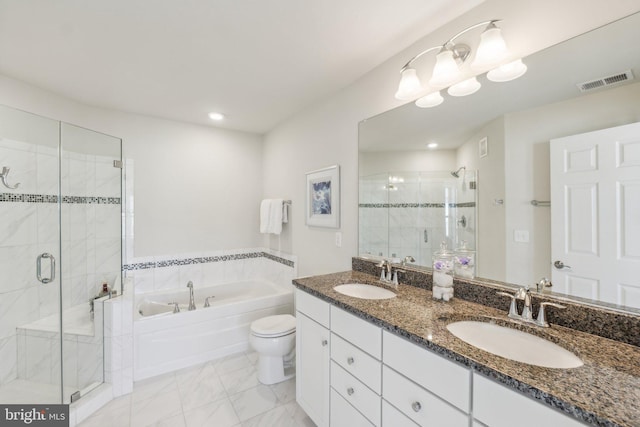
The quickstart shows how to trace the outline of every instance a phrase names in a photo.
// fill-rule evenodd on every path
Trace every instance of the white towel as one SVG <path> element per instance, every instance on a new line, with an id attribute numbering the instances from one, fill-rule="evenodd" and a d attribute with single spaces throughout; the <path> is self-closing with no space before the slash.
<path id="1" fill-rule="evenodd" d="M 282 230 L 282 226 L 284 218 L 284 210 L 283 199 L 266 199 L 261 202 L 260 211 L 260 232 L 265 233 L 280 234 Z"/>

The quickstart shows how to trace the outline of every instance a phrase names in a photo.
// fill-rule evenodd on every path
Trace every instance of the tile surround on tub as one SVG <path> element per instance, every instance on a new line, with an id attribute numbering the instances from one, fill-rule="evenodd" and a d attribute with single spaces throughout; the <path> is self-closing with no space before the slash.
<path id="1" fill-rule="evenodd" d="M 581 303 L 575 300 L 556 296 L 535 294 L 532 299 L 533 315 L 537 316 L 540 302 L 547 301 L 557 302 L 567 307 L 563 310 L 548 310 L 547 319 L 550 323 L 640 347 L 640 313 L 627 313 L 603 306 L 595 306 Z M 455 298 L 477 303 L 508 313 L 510 300 L 495 293 L 504 290 L 505 283 L 486 280 L 468 280 L 454 279 Z M 400 273 L 400 282 L 406 284 L 431 291 L 432 287 L 432 273 L 405 266 L 406 273 Z M 371 275 L 377 278 L 380 272 L 375 261 L 354 257 L 352 261 L 352 270 L 361 272 Z"/>
<path id="2" fill-rule="evenodd" d="M 266 258 L 289 267 L 293 268 L 295 264 L 294 260 L 289 259 L 263 251 L 258 252 L 240 253 L 211 256 L 206 256 L 190 258 L 163 259 L 156 261 L 151 261 L 136 263 L 128 263 L 123 265 L 123 270 L 130 271 L 173 266 L 180 266 L 194 264 L 199 264 L 220 262 L 251 259 L 262 258 Z"/>

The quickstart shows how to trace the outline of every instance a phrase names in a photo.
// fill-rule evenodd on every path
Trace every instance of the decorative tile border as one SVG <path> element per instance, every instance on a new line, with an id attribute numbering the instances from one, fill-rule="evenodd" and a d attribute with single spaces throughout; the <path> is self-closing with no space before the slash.
<path id="1" fill-rule="evenodd" d="M 58 203 L 59 196 L 55 195 L 28 194 L 0 193 L 0 202 L 11 202 L 34 203 Z M 121 204 L 121 198 L 117 197 L 99 197 L 77 196 L 62 196 L 62 203 L 69 204 L 100 204 L 117 205 Z"/>
<path id="2" fill-rule="evenodd" d="M 475 202 L 464 202 L 462 203 L 451 203 L 447 204 L 443 203 L 363 203 L 359 204 L 359 208 L 443 208 L 446 206 L 452 208 L 473 207 L 477 206 Z"/>
<path id="3" fill-rule="evenodd" d="M 248 253 L 242 253 L 216 256 L 178 259 L 163 260 L 155 262 L 149 262 L 129 264 L 123 265 L 123 271 L 131 271 L 165 267 L 186 265 L 206 263 L 230 261 L 239 260 L 261 258 L 263 257 L 292 268 L 294 267 L 294 262 L 265 252 L 252 252 Z"/>

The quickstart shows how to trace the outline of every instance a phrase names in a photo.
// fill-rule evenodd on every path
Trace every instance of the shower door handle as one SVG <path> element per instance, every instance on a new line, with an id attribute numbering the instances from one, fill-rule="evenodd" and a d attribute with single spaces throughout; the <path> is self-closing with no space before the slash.
<path id="1" fill-rule="evenodd" d="M 424 243 L 428 243 L 428 230 L 426 229 L 424 229 L 423 236 Z"/>
<path id="2" fill-rule="evenodd" d="M 52 282 L 55 278 L 55 272 L 56 268 L 55 263 L 55 259 L 53 255 L 48 253 L 41 253 L 37 258 L 37 278 L 41 283 L 46 284 Z M 50 259 L 50 276 L 47 278 L 42 276 L 42 258 Z"/>

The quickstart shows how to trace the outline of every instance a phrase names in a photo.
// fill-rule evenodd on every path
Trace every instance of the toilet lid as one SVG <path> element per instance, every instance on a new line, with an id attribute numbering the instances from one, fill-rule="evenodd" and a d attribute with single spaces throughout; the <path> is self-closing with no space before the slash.
<path id="1" fill-rule="evenodd" d="M 287 314 L 285 315 L 275 315 L 259 319 L 251 323 L 251 332 L 255 335 L 265 337 L 286 335 L 294 331 L 296 326 L 295 317 Z"/>

